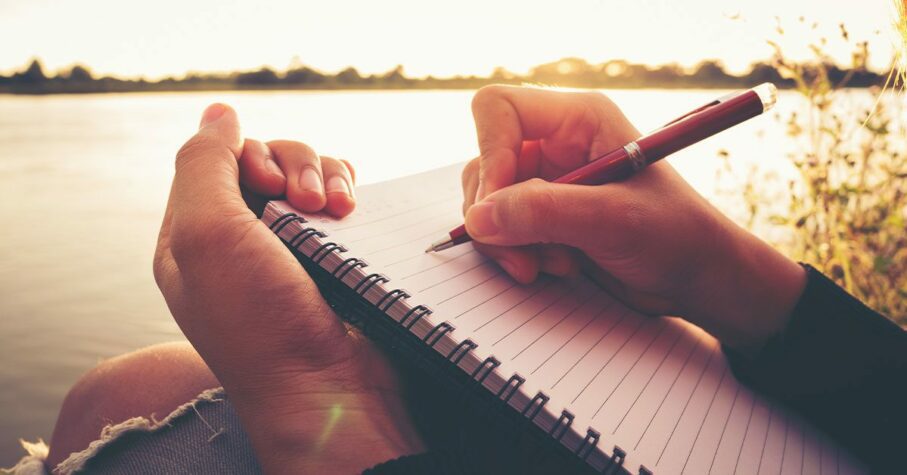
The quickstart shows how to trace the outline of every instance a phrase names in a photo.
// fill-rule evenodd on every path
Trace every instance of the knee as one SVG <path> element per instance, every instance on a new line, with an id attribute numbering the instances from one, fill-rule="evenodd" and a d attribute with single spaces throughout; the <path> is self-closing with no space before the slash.
<path id="1" fill-rule="evenodd" d="M 97 439 L 102 429 L 107 425 L 120 423 L 133 417 L 162 418 L 179 406 L 195 397 L 204 390 L 217 387 L 219 383 L 189 343 L 181 342 L 156 345 L 106 360 L 87 372 L 70 390 L 64 400 L 51 441 L 50 453 L 47 460 L 49 466 L 53 467 L 74 452 L 82 450 L 92 441 Z"/>

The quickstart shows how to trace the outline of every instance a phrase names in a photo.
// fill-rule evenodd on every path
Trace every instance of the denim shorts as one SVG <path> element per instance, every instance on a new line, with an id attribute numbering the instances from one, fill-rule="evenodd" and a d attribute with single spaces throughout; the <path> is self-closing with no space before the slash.
<path id="1" fill-rule="evenodd" d="M 81 473 L 104 474 L 149 474 L 228 473 L 259 474 L 261 470 L 252 450 L 250 440 L 242 428 L 237 414 L 221 387 L 203 392 L 195 399 L 181 406 L 162 420 L 137 417 L 118 424 L 105 427 L 99 437 L 83 451 L 74 453 L 52 470 L 43 464 L 48 448 L 44 443 L 23 443 L 28 453 L 11 471 L 15 474 L 32 475 Z"/>

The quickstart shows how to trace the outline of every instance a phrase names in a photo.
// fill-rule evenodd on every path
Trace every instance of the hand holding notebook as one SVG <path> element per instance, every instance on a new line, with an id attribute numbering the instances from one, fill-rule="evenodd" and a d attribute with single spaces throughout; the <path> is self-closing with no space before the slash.
<path id="1" fill-rule="evenodd" d="M 201 129 L 178 153 L 175 178 L 155 257 L 155 277 L 177 323 L 228 392 L 257 451 L 258 460 L 266 471 L 301 473 L 356 472 L 395 457 L 424 450 L 402 406 L 394 371 L 367 339 L 352 337 L 289 252 L 251 212 L 240 193 L 240 183 L 267 195 L 290 195 L 296 206 L 311 211 L 351 211 L 352 195 L 331 190 L 332 179 L 350 180 L 347 190 L 352 186 L 350 171 L 340 161 L 320 159 L 304 144 L 280 141 L 266 145 L 252 140 L 241 141 L 237 116 L 229 107 L 215 105 L 206 110 Z M 305 178 L 305 169 L 318 174 L 315 184 Z M 368 446 L 368 451 L 349 452 L 349 446 Z M 314 192 L 299 185 L 308 184 L 328 192 Z"/>

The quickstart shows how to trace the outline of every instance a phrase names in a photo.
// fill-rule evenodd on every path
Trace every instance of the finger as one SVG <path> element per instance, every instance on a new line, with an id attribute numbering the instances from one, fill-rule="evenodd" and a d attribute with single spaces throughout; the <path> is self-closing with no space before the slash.
<path id="1" fill-rule="evenodd" d="M 322 173 L 321 160 L 311 147 L 299 142 L 279 140 L 267 143 L 275 159 L 287 178 L 286 195 L 289 202 L 295 207 L 303 211 L 314 212 L 322 210 L 326 203 Z"/>
<path id="2" fill-rule="evenodd" d="M 177 240 L 181 239 L 187 244 L 206 237 L 198 234 L 211 226 L 218 226 L 228 219 L 255 220 L 255 215 L 244 205 L 239 189 L 237 160 L 243 150 L 238 119 L 232 108 L 222 104 L 213 104 L 204 111 L 199 131 L 183 145 L 176 156 L 176 167 L 169 204 L 172 214 L 169 226 L 163 231 L 169 233 L 171 251 L 179 261 L 179 249 L 186 249 L 185 258 L 199 253 L 191 252 L 194 246 L 180 246 Z"/>
<path id="3" fill-rule="evenodd" d="M 586 157 L 584 153 L 599 124 L 592 106 L 579 95 L 534 88 L 494 85 L 481 88 L 474 97 L 472 104 L 481 158 L 479 194 L 480 198 L 517 181 L 519 169 L 518 161 L 524 140 L 537 140 L 554 136 L 558 133 L 575 139 L 556 141 L 559 145 L 551 149 L 553 155 L 560 154 L 565 163 L 581 164 Z"/>
<path id="4" fill-rule="evenodd" d="M 550 245 L 536 245 L 540 271 L 552 275 L 562 277 L 579 275 L 580 267 L 580 261 L 576 254 L 576 250 L 567 246 L 561 245 Z"/>
<path id="5" fill-rule="evenodd" d="M 286 185 L 286 176 L 275 161 L 269 148 L 262 142 L 251 139 L 246 139 L 243 147 L 243 151 L 239 161 L 240 181 L 244 186 L 261 195 L 268 197 L 278 197 L 285 195 Z"/>
<path id="6" fill-rule="evenodd" d="M 467 163 L 461 174 L 461 184 L 464 195 L 462 210 L 464 215 L 469 207 L 475 202 L 479 179 L 479 158 L 477 157 Z"/>
<path id="7" fill-rule="evenodd" d="M 523 245 L 537 243 L 558 243 L 581 249 L 602 248 L 615 243 L 636 231 L 643 218 L 637 195 L 624 182 L 600 186 L 554 184 L 538 179 L 532 179 L 497 191 L 469 209 L 465 221 L 468 233 L 477 241 L 497 245 Z M 601 232 L 607 225 L 608 233 Z"/>
<path id="8" fill-rule="evenodd" d="M 352 184 L 355 185 L 356 181 L 356 172 L 354 166 L 348 161 L 344 159 L 340 159 L 340 160 L 347 168 L 352 179 Z"/>
<path id="9" fill-rule="evenodd" d="M 324 182 L 326 198 L 326 203 L 325 210 L 332 215 L 339 217 L 343 217 L 351 213 L 355 207 L 355 200 L 350 169 L 345 163 L 339 160 L 328 157 L 321 157 L 322 173 L 324 177 Z"/>
<path id="10" fill-rule="evenodd" d="M 530 247 L 511 247 L 493 246 L 477 243 L 475 245 L 476 250 L 495 261 L 500 267 L 518 282 L 525 284 L 531 283 L 537 278 L 539 270 L 539 263 L 535 250 Z"/>

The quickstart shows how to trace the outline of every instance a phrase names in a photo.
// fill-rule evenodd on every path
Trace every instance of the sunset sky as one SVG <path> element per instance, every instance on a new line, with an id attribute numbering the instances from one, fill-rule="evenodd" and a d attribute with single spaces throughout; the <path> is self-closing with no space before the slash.
<path id="1" fill-rule="evenodd" d="M 608 0 L 512 1 L 462 0 L 443 2 L 409 0 L 353 1 L 265 0 L 250 2 L 223 0 L 158 0 L 150 3 L 119 0 L 0 0 L 0 71 L 19 70 L 32 57 L 41 57 L 50 71 L 79 62 L 102 74 L 154 78 L 194 71 L 245 70 L 267 65 L 284 70 L 296 56 L 305 64 L 331 73 L 351 64 L 366 73 L 383 72 L 401 63 L 409 75 L 488 74 L 497 65 L 522 73 L 531 66 L 573 55 L 595 62 L 619 58 L 650 64 L 676 62 L 689 66 L 705 58 L 718 58 L 733 71 L 743 71 L 750 62 L 770 56 L 766 39 L 778 39 L 774 29 L 777 15 L 788 32 L 781 42 L 793 56 L 805 56 L 807 43 L 824 35 L 830 37 L 829 52 L 842 61 L 848 61 L 850 50 L 837 37 L 838 24 L 845 21 L 854 38 L 869 40 L 873 67 L 882 68 L 888 64 L 894 41 L 892 0 L 771 0 L 749 1 L 705 0 Z M 808 31 L 812 21 L 821 24 L 817 32 Z M 808 24 L 797 22 L 802 15 Z"/>

